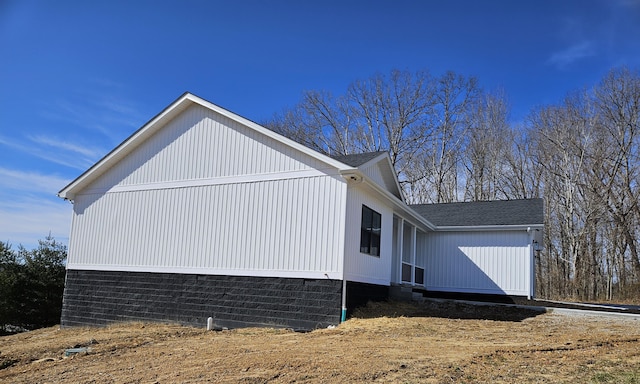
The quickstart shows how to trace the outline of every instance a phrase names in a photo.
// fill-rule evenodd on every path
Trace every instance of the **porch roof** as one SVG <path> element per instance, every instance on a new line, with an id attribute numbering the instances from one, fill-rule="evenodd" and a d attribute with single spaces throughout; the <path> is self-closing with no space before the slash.
<path id="1" fill-rule="evenodd" d="M 544 224 L 543 198 L 531 199 L 470 202 L 457 203 L 427 204 L 409 205 L 413 210 L 438 227 L 505 226 L 539 226 Z"/>

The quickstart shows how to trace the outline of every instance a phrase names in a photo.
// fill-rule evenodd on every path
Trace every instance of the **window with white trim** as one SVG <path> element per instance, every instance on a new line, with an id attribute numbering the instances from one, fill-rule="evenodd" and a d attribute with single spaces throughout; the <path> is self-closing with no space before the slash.
<path id="1" fill-rule="evenodd" d="M 361 236 L 360 247 L 360 252 L 374 256 L 380 256 L 381 230 L 381 214 L 364 205 L 362 207 Z"/>

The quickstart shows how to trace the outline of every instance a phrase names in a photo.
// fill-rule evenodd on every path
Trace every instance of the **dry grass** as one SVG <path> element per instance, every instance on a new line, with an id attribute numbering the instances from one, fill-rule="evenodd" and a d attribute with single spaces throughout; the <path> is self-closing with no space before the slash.
<path id="1" fill-rule="evenodd" d="M 335 329 L 322 329 L 307 333 L 297 333 L 286 330 L 254 328 L 215 332 L 173 325 L 129 323 L 102 328 L 59 329 L 55 327 L 0 338 L 0 383 L 194 383 L 207 382 L 230 383 L 317 383 L 349 382 L 414 383 L 487 382 L 502 383 L 527 382 L 547 382 L 640 383 L 640 321 L 601 317 L 572 317 L 550 314 L 524 313 L 520 311 L 449 304 L 428 304 L 419 306 L 396 303 L 372 304 Z M 64 350 L 78 346 L 87 346 L 90 352 L 64 358 Z"/>

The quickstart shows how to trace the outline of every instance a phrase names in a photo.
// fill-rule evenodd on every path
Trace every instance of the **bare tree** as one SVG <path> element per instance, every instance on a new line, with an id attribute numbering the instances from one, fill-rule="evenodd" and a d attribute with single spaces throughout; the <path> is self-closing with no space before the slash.
<path id="1" fill-rule="evenodd" d="M 640 283 L 640 259 L 638 242 L 640 215 L 640 98 L 640 76 L 626 68 L 612 70 L 595 89 L 595 99 L 599 115 L 599 124 L 608 137 L 607 143 L 608 154 L 603 157 L 607 164 L 606 172 L 602 172 L 601 178 L 607 185 L 601 185 L 606 193 L 607 208 L 616 226 L 611 243 L 615 240 L 620 241 L 617 268 L 619 274 L 617 278 L 619 287 L 623 289 L 627 285 Z M 631 264 L 627 267 L 627 258 Z"/>
<path id="2" fill-rule="evenodd" d="M 465 180 L 465 188 L 464 199 L 473 201 L 492 200 L 499 198 L 509 198 L 503 194 L 502 184 L 506 181 L 502 179 L 508 170 L 505 160 L 510 152 L 510 144 L 513 140 L 514 135 L 508 123 L 508 107 L 503 93 L 496 94 L 485 94 L 472 112 L 469 122 L 467 143 L 464 154 Z"/>
<path id="3" fill-rule="evenodd" d="M 481 91 L 476 78 L 472 77 L 468 78 L 450 71 L 437 79 L 434 93 L 435 103 L 429 120 L 431 136 L 430 140 L 424 144 L 420 159 L 415 163 L 412 171 L 414 183 L 412 190 L 415 194 L 409 197 L 411 201 L 424 203 L 431 202 L 437 203 L 458 201 L 462 199 L 461 188 L 459 182 L 462 169 L 462 153 L 466 145 L 469 126 L 476 105 L 480 100 Z"/>
<path id="4" fill-rule="evenodd" d="M 427 121 L 433 108 L 433 80 L 427 72 L 420 71 L 413 74 L 405 71 L 393 70 L 388 77 L 378 74 L 368 79 L 354 82 L 348 88 L 347 97 L 356 129 L 353 136 L 358 150 L 362 152 L 387 150 L 400 180 L 405 184 L 413 182 L 408 172 L 425 143 L 430 139 L 432 134 Z"/>
<path id="5" fill-rule="evenodd" d="M 292 108 L 275 115 L 272 119 L 263 125 L 321 153 L 337 155 L 349 154 L 357 150 L 352 135 L 354 128 L 352 124 L 353 119 L 350 107 L 343 98 L 335 98 L 327 92 L 309 91 L 304 94 L 302 102 Z"/>
<path id="6" fill-rule="evenodd" d="M 626 69 L 614 69 L 595 88 L 569 96 L 561 105 L 547 107 L 534 112 L 528 127 L 528 138 L 535 141 L 535 162 L 542 167 L 541 180 L 548 209 L 546 214 L 547 234 L 546 249 L 539 259 L 546 281 L 541 282 L 548 297 L 573 297 L 586 300 L 621 297 L 627 297 L 640 282 L 639 236 L 640 228 L 640 76 Z"/>
<path id="7" fill-rule="evenodd" d="M 409 186 L 425 175 L 413 172 L 415 162 L 424 156 L 424 147 L 432 138 L 432 127 L 430 123 L 434 108 L 434 96 L 435 80 L 425 71 L 411 72 L 394 70 L 388 75 L 377 74 L 367 79 L 355 81 L 349 86 L 346 94 L 336 98 L 327 93 L 311 91 L 305 93 L 301 102 L 293 108 L 287 110 L 265 123 L 267 127 L 325 154 L 334 155 L 387 150 L 401 182 L 404 186 Z"/>
<path id="8" fill-rule="evenodd" d="M 545 221 L 544 248 L 536 257 L 538 293 L 547 298 L 574 298 L 592 300 L 639 297 L 640 284 L 640 76 L 637 71 L 621 68 L 612 70 L 594 87 L 572 93 L 560 103 L 541 107 L 531 112 L 527 121 L 515 127 L 511 125 L 505 95 L 501 93 L 486 93 L 479 88 L 477 79 L 449 72 L 434 78 L 426 72 L 392 71 L 352 83 L 345 94 L 337 97 L 324 92 L 306 92 L 299 104 L 274 117 L 267 126 L 323 153 L 336 155 L 370 151 L 388 150 L 408 203 L 434 203 L 467 200 L 515 199 L 545 197 Z"/>

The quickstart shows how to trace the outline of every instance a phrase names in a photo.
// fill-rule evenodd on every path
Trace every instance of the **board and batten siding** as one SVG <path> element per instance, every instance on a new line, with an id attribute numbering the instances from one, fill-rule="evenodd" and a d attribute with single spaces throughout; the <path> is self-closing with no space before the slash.
<path id="1" fill-rule="evenodd" d="M 94 192 L 101 193 L 119 187 L 147 185 L 154 187 L 157 183 L 190 180 L 204 180 L 245 175 L 264 175 L 282 173 L 298 173 L 305 177 L 305 171 L 321 170 L 327 166 L 319 161 L 222 115 L 201 106 L 193 105 L 185 110 L 155 134 L 140 145 L 122 161 L 111 168 L 82 193 Z"/>
<path id="2" fill-rule="evenodd" d="M 378 184 L 384 187 L 388 190 L 392 192 L 396 197 L 401 198 L 401 197 L 397 192 L 393 174 L 394 170 L 388 168 L 386 173 L 383 169 L 383 163 L 388 161 L 385 159 L 374 164 L 369 164 L 368 166 L 360 168 L 362 172 Z"/>
<path id="3" fill-rule="evenodd" d="M 490 294 L 504 294 L 520 296 L 531 296 L 531 249 L 529 243 L 530 236 L 525 230 L 519 231 L 442 232 L 426 234 L 425 286 L 427 290 L 471 293 Z"/>
<path id="4" fill-rule="evenodd" d="M 185 111 L 100 178 L 75 196 L 67 269 L 74 269 L 280 277 L 342 279 L 344 240 L 344 219 L 346 208 L 346 183 L 342 177 L 322 169 L 318 161 L 204 108 L 195 106 Z"/>
<path id="5" fill-rule="evenodd" d="M 356 184 L 349 186 L 347 194 L 346 227 L 346 233 L 345 262 L 344 273 L 347 280 L 355 282 L 382 285 L 389 285 L 391 276 L 393 225 L 393 210 L 380 199 L 369 193 Z M 360 248 L 362 209 L 363 204 L 381 214 L 381 248 L 379 257 L 361 253 Z"/>
<path id="6" fill-rule="evenodd" d="M 360 168 L 362 172 L 378 184 L 382 186 L 386 186 L 382 171 L 380 168 L 379 163 L 375 163 L 377 164 L 372 164 L 366 167 L 362 167 Z"/>

